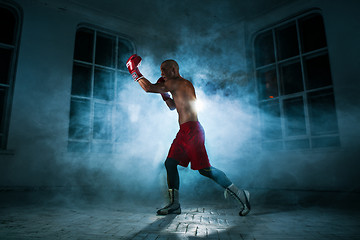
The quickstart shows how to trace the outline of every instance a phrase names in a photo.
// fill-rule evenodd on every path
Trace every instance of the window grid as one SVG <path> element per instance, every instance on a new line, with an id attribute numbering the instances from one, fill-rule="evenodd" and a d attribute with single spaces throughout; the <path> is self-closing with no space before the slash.
<path id="1" fill-rule="evenodd" d="M 307 95 L 308 87 L 305 78 L 304 59 L 302 45 L 302 39 L 301 41 L 300 36 L 299 17 L 296 21 L 297 36 L 298 40 L 299 53 L 301 68 L 302 81 L 304 88 L 303 96 L 304 106 L 304 116 L 305 120 L 306 136 L 309 140 L 309 147 L 312 148 L 312 140 L 310 126 L 311 128 L 310 121 L 308 105 L 306 103 L 308 102 Z M 327 52 L 327 48 L 323 50 Z"/>
<path id="2" fill-rule="evenodd" d="M 328 50 L 327 45 L 323 47 L 306 52 L 303 51 L 302 42 L 299 23 L 301 19 L 312 14 L 320 14 L 316 10 L 308 13 L 300 15 L 296 17 L 275 25 L 269 28 L 263 30 L 256 34 L 256 36 L 266 35 L 270 30 L 271 32 L 273 47 L 274 61 L 269 63 L 264 64 L 258 63 L 257 54 L 254 55 L 254 61 L 256 81 L 258 95 L 259 97 L 259 104 L 270 103 L 276 101 L 279 103 L 281 134 L 282 138 L 279 140 L 271 140 L 265 139 L 263 134 L 263 144 L 266 143 L 274 144 L 276 142 L 281 145 L 275 150 L 287 149 L 285 145 L 287 141 L 298 140 L 308 140 L 310 149 L 315 147 L 312 141 L 324 137 L 338 137 L 338 130 L 318 136 L 312 135 L 312 126 L 310 122 L 310 112 L 308 94 L 315 92 L 321 92 L 322 90 L 333 89 L 332 83 L 329 85 L 312 89 L 308 85 L 306 80 L 305 65 L 305 60 L 310 57 L 323 56 L 328 56 Z M 297 97 L 301 97 L 303 102 L 305 126 L 305 135 L 288 136 L 286 132 L 287 129 L 285 117 L 286 116 L 285 111 L 284 102 L 290 99 L 294 99 Z M 295 22 L 297 41 L 299 50 L 297 55 L 282 59 L 279 58 L 278 49 L 278 40 L 276 34 L 276 30 L 280 27 L 282 27 Z M 303 91 L 288 94 L 284 93 L 281 71 L 281 65 L 292 62 L 299 61 L 301 72 L 301 78 L 303 87 Z M 278 95 L 269 99 L 261 99 L 259 91 L 259 75 L 260 71 L 270 71 L 271 69 L 275 69 Z M 261 128 L 264 129 L 264 123 L 261 119 Z"/>
<path id="3" fill-rule="evenodd" d="M 74 65 L 79 64 L 82 66 L 87 66 L 91 68 L 91 72 L 89 96 L 82 96 L 71 94 L 71 100 L 84 100 L 89 101 L 90 106 L 89 121 L 89 126 L 88 137 L 84 139 L 72 138 L 69 133 L 69 144 L 74 143 L 80 143 L 87 144 L 85 148 L 76 149 L 69 147 L 69 152 L 84 152 L 99 151 L 102 145 L 108 148 L 108 149 L 104 151 L 100 150 L 100 152 L 113 152 L 113 146 L 116 141 L 117 134 L 113 134 L 116 126 L 114 116 L 113 114 L 123 103 L 117 101 L 118 97 L 117 91 L 118 87 L 118 80 L 119 74 L 123 74 L 126 73 L 125 69 L 121 69 L 118 63 L 120 54 L 119 44 L 126 42 L 130 48 L 130 53 L 134 52 L 134 47 L 131 42 L 124 37 L 105 31 L 94 28 L 80 26 L 78 29 L 84 29 L 93 31 L 92 56 L 91 62 L 79 60 L 74 58 Z M 107 66 L 96 63 L 96 53 L 98 36 L 105 35 L 114 38 L 113 47 L 115 54 L 112 59 L 113 63 L 112 66 Z M 111 73 L 113 88 L 112 86 L 111 92 L 112 98 L 108 99 L 99 99 L 94 96 L 95 90 L 96 71 L 104 71 L 102 70 L 108 71 Z M 99 109 L 109 113 L 104 116 L 108 118 L 108 123 L 110 127 L 111 138 L 100 139 L 94 137 L 95 132 L 94 128 L 96 128 L 95 123 L 100 128 L 104 126 L 103 122 L 97 123 L 95 119 L 97 117 L 96 109 Z"/>
<path id="4" fill-rule="evenodd" d="M 1 34 L 0 41 L 0 60 L 1 64 L 0 75 L 0 123 L 0 150 L 7 150 L 7 139 L 12 105 L 13 89 L 15 78 L 15 74 L 17 59 L 17 55 L 20 38 L 21 18 L 21 14 L 19 9 L 11 4 L 1 3 L 0 6 L 1 15 L 0 34 Z"/>

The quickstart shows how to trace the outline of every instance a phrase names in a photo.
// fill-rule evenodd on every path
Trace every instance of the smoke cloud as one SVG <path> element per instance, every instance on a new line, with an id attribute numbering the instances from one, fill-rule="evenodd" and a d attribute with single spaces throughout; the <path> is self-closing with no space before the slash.
<path id="1" fill-rule="evenodd" d="M 156 54 L 152 45 L 143 47 L 137 52 L 143 59 L 140 72 L 152 82 L 156 82 L 160 75 L 160 63 L 167 59 L 174 59 L 179 63 L 181 75 L 193 83 L 197 94 L 197 103 L 199 120 L 205 129 L 207 151 L 212 165 L 224 171 L 228 177 L 241 187 L 249 184 L 249 182 L 239 182 L 239 176 L 248 176 L 246 166 L 247 156 L 250 152 L 250 139 L 258 130 L 255 119 L 256 113 L 250 103 L 252 96 L 248 96 L 246 61 L 243 57 L 245 49 L 239 49 L 240 53 L 233 49 L 234 43 L 229 43 L 230 39 L 215 31 L 208 25 L 206 33 L 194 34 L 198 29 L 199 25 L 185 25 L 180 27 L 176 35 L 182 38 L 164 40 L 164 49 L 157 49 Z M 93 152 L 86 154 L 74 154 L 62 164 L 68 175 L 66 183 L 83 196 L 92 191 L 105 199 L 114 198 L 118 195 L 125 197 L 126 195 L 137 196 L 143 199 L 158 199 L 166 190 L 166 171 L 163 164 L 166 158 L 170 146 L 179 128 L 177 112 L 169 110 L 159 94 L 144 93 L 138 83 L 134 82 L 130 75 L 123 76 L 118 83 L 116 96 L 118 102 L 116 111 L 103 111 L 101 118 L 111 120 L 116 124 L 111 133 L 117 137 L 111 154 L 102 153 L 108 146 L 101 147 L 98 152 Z M 210 180 L 202 176 L 196 171 L 179 167 L 180 174 L 182 198 L 200 198 L 205 194 L 212 196 L 219 196 L 222 189 Z M 106 93 L 108 86 L 102 84 L 103 90 L 97 90 L 102 93 Z M 102 130 L 107 131 L 109 126 L 97 126 Z M 88 121 L 88 116 L 84 116 L 84 121 Z"/>
<path id="2" fill-rule="evenodd" d="M 298 178 L 300 171 L 306 175 L 306 169 L 312 164 L 295 161 L 283 166 L 270 154 L 267 162 L 260 162 L 265 153 L 261 152 L 261 128 L 259 118 L 262 110 L 257 105 L 257 96 L 248 65 L 253 59 L 247 59 L 246 39 L 244 25 L 232 6 L 226 1 L 211 1 L 203 8 L 195 2 L 194 5 L 177 2 L 165 5 L 157 1 L 153 4 L 159 4 L 159 12 L 151 13 L 159 16 L 155 35 L 160 35 L 153 42 L 146 40 L 138 40 L 137 52 L 143 59 L 140 72 L 154 84 L 160 76 L 160 63 L 167 59 L 174 59 L 179 63 L 181 75 L 193 83 L 197 94 L 198 117 L 205 130 L 207 151 L 212 165 L 225 172 L 230 179 L 240 187 L 267 187 L 273 183 L 277 186 L 294 187 L 298 184 L 311 185 L 310 180 Z M 85 198 L 95 195 L 103 200 L 123 198 L 143 201 L 158 200 L 166 190 L 166 172 L 163 164 L 171 144 L 179 128 L 176 111 L 170 111 L 159 94 L 145 93 L 137 83 L 128 74 L 120 77 L 116 87 L 116 104 L 112 110 L 95 112 L 97 122 L 96 129 L 100 137 L 109 133 L 116 138 L 114 144 L 99 144 L 96 151 L 60 152 L 56 145 L 64 145 L 61 140 L 53 141 L 58 131 L 52 133 L 50 138 L 38 137 L 41 145 L 48 149 L 52 149 L 52 154 L 46 157 L 46 169 L 51 169 L 45 176 L 53 175 L 54 182 L 59 182 L 70 190 L 75 197 Z M 204 199 L 208 196 L 220 198 L 222 189 L 210 180 L 187 168 L 179 167 L 180 175 L 180 190 L 182 199 L 191 198 Z M 59 119 L 60 124 L 56 130 L 63 133 L 59 139 L 67 139 L 64 133 L 68 131 L 67 119 Z M 99 84 L 97 91 L 101 97 L 106 97 L 113 85 Z M 58 111 L 64 94 L 60 94 L 51 104 L 55 108 L 46 111 Z M 272 129 L 271 122 L 280 120 L 275 116 L 267 116 L 268 128 Z M 80 122 L 89 122 L 89 116 L 84 113 L 77 116 Z M 40 162 L 36 159 L 39 154 L 34 152 L 31 157 L 35 159 L 32 168 L 37 168 Z M 199 9 L 197 16 L 193 15 L 193 11 L 186 11 L 186 5 Z M 39 129 L 46 128 L 47 121 L 43 121 L 40 126 L 32 126 Z M 162 33 L 159 26 L 166 22 Z M 264 184 L 267 179 L 272 179 L 272 183 Z M 48 184 L 44 176 L 41 183 Z M 236 22 L 236 26 L 224 27 Z M 55 164 L 50 159 L 59 159 Z M 74 146 L 79 150 L 85 146 Z M 25 159 L 27 153 L 26 148 L 23 154 Z M 62 115 L 69 117 L 63 110 Z M 75 135 L 83 133 L 76 131 Z"/>

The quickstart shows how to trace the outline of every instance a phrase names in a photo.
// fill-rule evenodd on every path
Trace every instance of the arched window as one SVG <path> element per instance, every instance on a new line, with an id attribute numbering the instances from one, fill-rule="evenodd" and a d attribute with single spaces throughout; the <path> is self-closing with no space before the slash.
<path id="1" fill-rule="evenodd" d="M 18 9 L 12 6 L 0 3 L 0 149 L 6 149 L 11 110 L 16 69 L 17 57 L 20 35 L 21 17 Z"/>
<path id="2" fill-rule="evenodd" d="M 259 106 L 261 110 L 262 142 L 263 148 L 271 150 L 292 149 L 310 149 L 326 147 L 335 147 L 340 145 L 336 110 L 333 87 L 324 23 L 320 12 L 313 11 L 288 20 L 261 31 L 255 36 L 254 47 L 254 58 Z"/>
<path id="3" fill-rule="evenodd" d="M 72 152 L 113 152 L 113 144 L 121 140 L 121 131 L 119 131 L 121 120 L 115 117 L 121 110 L 122 103 L 119 100 L 118 91 L 121 84 L 129 75 L 126 66 L 126 61 L 134 51 L 134 46 L 129 40 L 117 34 L 87 26 L 80 26 L 76 33 L 73 66 L 71 94 L 70 119 L 68 145 L 68 150 Z M 112 130 L 117 128 L 117 132 Z"/>

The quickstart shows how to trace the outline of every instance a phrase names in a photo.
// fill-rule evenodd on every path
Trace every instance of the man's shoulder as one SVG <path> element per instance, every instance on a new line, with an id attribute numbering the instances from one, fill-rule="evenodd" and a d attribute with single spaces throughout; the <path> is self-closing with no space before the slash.
<path id="1" fill-rule="evenodd" d="M 186 88 L 193 88 L 193 84 L 188 80 L 181 77 L 182 78 L 169 79 L 169 83 L 168 83 L 171 87 L 171 88 L 175 90 L 176 89 L 185 87 Z"/>
<path id="2" fill-rule="evenodd" d="M 179 81 L 186 84 L 191 84 L 192 86 L 192 82 L 186 79 L 181 77 L 181 78 L 178 79 L 178 81 Z"/>
<path id="3" fill-rule="evenodd" d="M 190 81 L 181 77 L 179 78 L 177 78 L 169 79 L 169 83 L 176 84 L 188 84 L 188 83 L 192 84 Z"/>

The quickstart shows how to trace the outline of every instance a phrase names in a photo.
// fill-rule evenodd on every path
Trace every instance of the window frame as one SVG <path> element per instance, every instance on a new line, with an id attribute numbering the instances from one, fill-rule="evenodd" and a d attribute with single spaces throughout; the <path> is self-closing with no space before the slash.
<path id="1" fill-rule="evenodd" d="M 114 148 L 117 142 L 117 134 L 112 134 L 110 139 L 96 139 L 94 136 L 94 132 L 96 117 L 95 109 L 97 105 L 106 104 L 111 110 L 111 115 L 118 110 L 119 106 L 127 104 L 116 101 L 118 100 L 117 92 L 119 79 L 119 75 L 128 75 L 128 72 L 126 68 L 121 68 L 118 64 L 119 60 L 118 56 L 119 52 L 119 47 L 120 41 L 125 42 L 131 48 L 130 52 L 135 53 L 136 49 L 134 42 L 131 38 L 123 34 L 96 26 L 82 23 L 77 26 L 76 32 L 74 40 L 76 43 L 76 35 L 80 29 L 84 29 L 89 31 L 93 31 L 92 56 L 91 62 L 84 61 L 75 59 L 75 45 L 74 43 L 73 71 L 75 65 L 89 67 L 91 70 L 90 96 L 81 96 L 72 94 L 73 80 L 73 74 L 72 76 L 70 94 L 70 111 L 69 120 L 68 143 L 68 152 L 94 153 L 92 152 L 101 153 L 112 153 L 116 152 Z M 71 106 L 73 101 L 88 101 L 90 105 L 89 120 L 89 131 L 87 139 L 81 139 L 71 138 L 70 134 L 71 118 Z M 115 39 L 113 52 L 114 58 L 113 66 L 107 66 L 96 63 L 96 52 L 97 36 L 108 36 Z M 95 76 L 97 70 L 104 71 L 108 71 L 113 73 L 112 99 L 103 99 L 95 98 Z M 86 144 L 86 149 L 81 149 L 81 147 L 76 150 L 72 149 L 70 145 L 71 143 L 78 144 Z M 113 115 L 110 119 L 111 133 L 114 130 L 116 125 Z M 105 146 L 102 148 L 98 146 Z"/>
<path id="2" fill-rule="evenodd" d="M 303 51 L 303 41 L 300 29 L 300 20 L 313 15 L 320 15 L 324 23 L 324 19 L 321 10 L 317 9 L 313 9 L 290 17 L 277 23 L 268 26 L 255 33 L 252 39 L 253 59 L 253 63 L 255 86 L 255 91 L 257 98 L 258 106 L 269 104 L 277 99 L 279 106 L 280 115 L 279 120 L 280 120 L 281 138 L 273 140 L 265 139 L 263 131 L 264 127 L 263 118 L 260 106 L 258 114 L 261 132 L 261 145 L 263 150 L 287 151 L 292 150 L 313 150 L 321 148 L 313 146 L 315 141 L 323 137 L 336 137 L 338 140 L 338 146 L 324 146 L 327 148 L 337 148 L 341 146 L 339 131 L 337 111 L 334 90 L 330 59 L 327 41 L 325 47 L 318 48 L 307 52 Z M 334 103 L 334 110 L 336 117 L 336 128 L 334 133 L 330 133 L 317 135 L 312 134 L 312 126 L 310 116 L 310 110 L 309 95 L 313 93 L 321 92 L 322 91 L 331 90 Z M 321 56 L 327 56 L 329 63 L 329 71 L 331 80 L 331 84 L 326 86 L 310 89 L 307 84 L 307 73 L 304 66 L 307 59 L 315 58 Z M 288 100 L 293 100 L 296 98 L 302 98 L 304 109 L 305 135 L 287 136 L 286 119 L 284 103 Z M 286 26 L 295 24 L 296 28 L 298 48 L 298 54 L 288 58 L 280 59 L 278 55 L 278 51 L 276 31 Z M 287 64 L 292 61 L 300 63 L 302 83 L 303 90 L 288 94 L 284 94 L 282 87 L 281 72 L 280 65 Z M 261 96 L 263 88 L 261 82 L 265 79 L 261 79 L 259 73 L 265 75 L 266 71 L 275 71 L 277 90 L 277 95 L 272 100 L 272 96 L 268 99 Z M 274 56 L 269 57 L 274 59 L 271 63 L 261 64 L 264 59 L 260 59 L 256 47 L 257 38 L 262 39 L 266 38 L 270 31 L 273 44 L 269 48 L 273 50 Z M 309 147 L 292 149 L 285 146 L 292 141 L 300 141 L 308 139 Z M 324 24 L 323 29 L 326 42 L 326 28 Z M 271 148 L 271 146 L 275 146 L 277 143 L 279 147 Z M 269 144 L 270 147 L 266 147 L 265 144 Z M 265 53 L 265 57 L 268 57 Z"/>
<path id="3" fill-rule="evenodd" d="M 0 43 L 0 48 L 3 49 L 12 50 L 11 59 L 9 63 L 8 83 L 0 83 L 0 87 L 6 89 L 5 92 L 3 113 L 1 121 L 0 130 L 0 154 L 12 154 L 8 149 L 8 141 L 9 131 L 12 109 L 14 91 L 15 85 L 18 59 L 22 28 L 23 16 L 23 12 L 20 6 L 14 3 L 0 2 L 0 7 L 9 10 L 13 15 L 15 19 L 14 29 L 13 44 Z"/>

